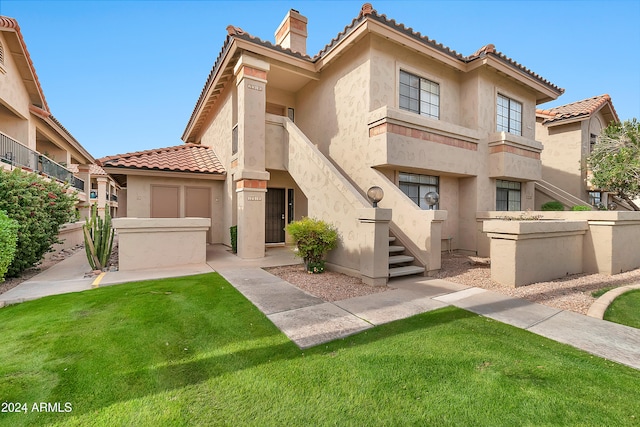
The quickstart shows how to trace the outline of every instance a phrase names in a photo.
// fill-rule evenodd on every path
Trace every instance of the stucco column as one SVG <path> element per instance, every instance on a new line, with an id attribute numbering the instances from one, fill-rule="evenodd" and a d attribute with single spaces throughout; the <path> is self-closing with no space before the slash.
<path id="1" fill-rule="evenodd" d="M 237 253 L 239 257 L 247 259 L 264 257 L 265 251 L 265 195 L 268 181 L 270 176 L 265 167 L 266 103 L 266 79 L 270 64 L 260 59 L 243 53 L 234 68 L 237 87 L 238 147 L 237 170 L 233 178 L 236 182 L 237 202 L 237 224 L 238 228 L 237 243 Z"/>
<path id="2" fill-rule="evenodd" d="M 78 165 L 78 172 L 76 175 L 78 178 L 84 181 L 84 192 L 79 194 L 79 202 L 77 206 L 80 214 L 80 220 L 90 216 L 90 212 L 91 202 L 89 197 L 91 184 L 90 166 L 87 164 Z"/>
<path id="3" fill-rule="evenodd" d="M 438 271 L 441 267 L 442 235 L 442 224 L 447 218 L 447 211 L 441 210 L 428 211 L 432 216 L 429 222 L 430 232 L 430 236 L 426 243 L 426 247 L 428 255 L 428 264 L 426 273 Z"/>
<path id="4" fill-rule="evenodd" d="M 105 207 L 106 202 L 107 204 L 107 189 L 109 184 L 107 177 L 97 177 L 98 193 L 97 205 L 98 215 L 104 218 Z"/>
<path id="5" fill-rule="evenodd" d="M 387 284 L 389 273 L 389 224 L 392 218 L 392 209 L 372 208 L 363 208 L 357 210 L 359 225 L 360 253 L 360 266 L 361 280 L 365 283 L 372 286 L 383 286 Z"/>

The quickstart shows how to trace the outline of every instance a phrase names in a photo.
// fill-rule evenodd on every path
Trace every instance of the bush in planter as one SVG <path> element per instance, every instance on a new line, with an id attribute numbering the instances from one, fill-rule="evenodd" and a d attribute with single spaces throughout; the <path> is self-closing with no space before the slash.
<path id="1" fill-rule="evenodd" d="M 582 205 L 574 205 L 576 206 L 572 206 L 571 211 L 588 211 L 592 210 L 590 206 Z"/>
<path id="2" fill-rule="evenodd" d="M 17 241 L 18 225 L 17 221 L 9 218 L 5 212 L 0 210 L 0 282 L 4 282 L 4 276 L 7 271 L 9 266 L 13 260 L 15 254 Z"/>
<path id="3" fill-rule="evenodd" d="M 329 251 L 337 247 L 338 234 L 336 229 L 331 225 L 321 220 L 314 219 L 306 217 L 299 221 L 293 222 L 286 227 L 287 231 L 293 239 L 298 249 L 297 256 L 303 258 L 308 271 L 312 273 L 322 273 L 324 270 L 324 258 Z"/>
<path id="4" fill-rule="evenodd" d="M 543 211 L 564 211 L 564 207 L 562 203 L 558 201 L 553 200 L 543 204 L 541 207 L 542 212 Z"/>

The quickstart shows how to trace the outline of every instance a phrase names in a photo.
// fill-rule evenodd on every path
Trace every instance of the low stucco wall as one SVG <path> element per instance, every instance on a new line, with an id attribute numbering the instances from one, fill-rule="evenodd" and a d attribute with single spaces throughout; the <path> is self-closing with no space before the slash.
<path id="1" fill-rule="evenodd" d="M 567 275 L 581 273 L 583 269 L 583 240 L 588 228 L 587 221 L 566 221 L 562 220 L 540 221 L 516 221 L 496 220 L 484 222 L 484 230 L 490 239 L 491 259 L 491 275 L 492 279 L 504 285 L 516 287 L 563 277 Z"/>
<path id="2" fill-rule="evenodd" d="M 206 260 L 206 235 L 211 225 L 211 218 L 115 218 L 112 225 L 117 230 L 119 241 L 119 269 L 123 271 L 171 267 L 198 264 L 204 264 Z"/>
<path id="3" fill-rule="evenodd" d="M 62 243 L 57 243 L 52 246 L 52 252 L 45 253 L 45 258 L 49 257 L 52 254 L 61 250 L 68 249 L 84 244 L 83 228 L 84 221 L 79 221 L 77 222 L 64 224 L 59 231 L 58 237 Z"/>
<path id="4" fill-rule="evenodd" d="M 585 240 L 585 246 L 584 250 L 585 258 L 584 272 L 612 275 L 638 268 L 640 268 L 640 212 L 626 211 L 580 211 L 578 212 L 544 212 L 545 217 L 560 219 L 580 219 L 588 222 L 589 228 Z"/>

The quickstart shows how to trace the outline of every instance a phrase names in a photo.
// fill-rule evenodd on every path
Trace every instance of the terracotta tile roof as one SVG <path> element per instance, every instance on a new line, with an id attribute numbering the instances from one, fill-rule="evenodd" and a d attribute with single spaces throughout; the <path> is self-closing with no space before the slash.
<path id="1" fill-rule="evenodd" d="M 402 33 L 463 63 L 469 63 L 478 59 L 493 56 L 523 73 L 532 77 L 561 95 L 565 91 L 502 53 L 496 50 L 494 45 L 490 44 L 484 46 L 471 55 L 465 56 L 427 37 L 405 25 L 378 13 L 370 3 L 364 3 L 358 16 L 349 24 L 318 53 L 313 58 L 280 46 L 251 35 L 242 29 L 231 25 L 227 26 L 228 35 L 209 75 L 183 134 L 183 139 L 188 138 L 187 133 L 193 123 L 200 108 L 205 102 L 205 98 L 231 46 L 233 39 L 240 39 L 304 60 L 314 63 L 319 61 L 363 22 L 367 19 L 371 19 Z"/>
<path id="2" fill-rule="evenodd" d="M 607 94 L 601 95 L 564 105 L 543 110 L 539 109 L 536 110 L 536 114 L 540 117 L 545 117 L 543 124 L 546 124 L 563 120 L 585 118 L 590 116 L 601 109 L 605 104 L 609 103 L 615 121 L 619 121 L 617 114 L 612 104 L 611 97 Z"/>
<path id="3" fill-rule="evenodd" d="M 213 150 L 209 147 L 189 143 L 182 145 L 116 155 L 104 157 L 97 160 L 99 165 L 105 167 L 112 167 L 128 169 L 137 169 L 167 171 L 213 174 L 225 174 L 226 172 Z"/>

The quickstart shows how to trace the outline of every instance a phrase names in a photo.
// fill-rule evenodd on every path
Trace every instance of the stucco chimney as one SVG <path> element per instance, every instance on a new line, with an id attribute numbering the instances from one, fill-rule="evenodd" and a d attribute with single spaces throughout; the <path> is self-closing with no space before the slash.
<path id="1" fill-rule="evenodd" d="M 275 40 L 277 44 L 284 48 L 288 48 L 295 52 L 298 52 L 306 56 L 307 23 L 308 22 L 307 18 L 301 15 L 297 10 L 291 9 L 287 14 L 275 33 Z"/>

